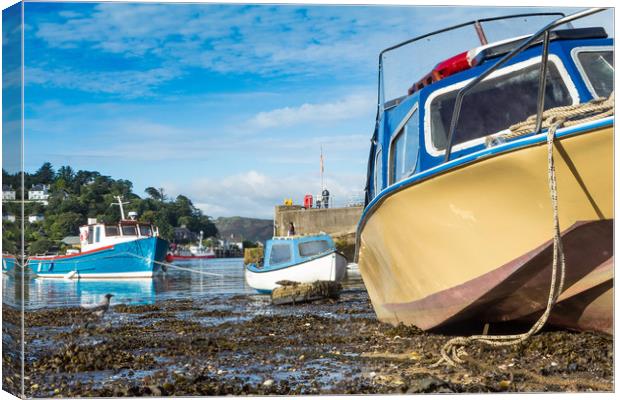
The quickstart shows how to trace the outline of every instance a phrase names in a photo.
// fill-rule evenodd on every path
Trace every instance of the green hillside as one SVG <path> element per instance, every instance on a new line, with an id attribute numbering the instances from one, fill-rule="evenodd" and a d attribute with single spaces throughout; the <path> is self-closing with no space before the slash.
<path id="1" fill-rule="evenodd" d="M 255 242 L 257 241 L 264 242 L 272 237 L 273 233 L 273 220 L 241 217 L 236 216 L 234 217 L 219 217 L 214 222 L 217 228 L 220 237 L 223 238 L 230 239 L 232 234 L 235 241 L 247 240 Z"/>

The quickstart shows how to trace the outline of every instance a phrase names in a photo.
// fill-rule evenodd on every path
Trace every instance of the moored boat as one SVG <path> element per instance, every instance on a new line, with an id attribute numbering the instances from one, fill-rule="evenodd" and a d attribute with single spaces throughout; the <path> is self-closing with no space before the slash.
<path id="1" fill-rule="evenodd" d="M 121 211 L 121 220 L 116 224 L 106 224 L 98 222 L 94 219 L 89 219 L 88 224 L 80 228 L 80 239 L 81 249 L 70 252 L 64 255 L 52 255 L 30 256 L 27 264 L 38 277 L 47 278 L 87 279 L 126 278 L 150 278 L 160 271 L 169 244 L 159 237 L 158 228 L 150 224 L 138 222 L 134 217 L 126 220 L 120 196 L 117 201 Z"/>
<path id="2" fill-rule="evenodd" d="M 525 19 L 533 20 L 546 14 L 521 15 L 474 21 L 418 37 L 384 51 L 380 57 L 379 106 L 369 159 L 366 192 L 366 206 L 358 227 L 358 264 L 378 319 L 395 324 L 400 322 L 426 329 L 439 329 L 468 322 L 487 323 L 537 319 L 546 309 L 554 260 L 554 223 L 557 219 L 566 264 L 564 285 L 547 322 L 564 327 L 613 333 L 613 41 L 602 28 L 555 29 L 562 24 L 597 11 L 591 10 L 565 17 L 560 15 L 535 34 L 488 43 L 483 24 L 498 21 L 516 24 Z M 409 88 L 408 95 L 384 102 L 384 53 L 413 44 L 436 40 L 438 36 L 472 27 L 481 45 L 442 61 Z M 550 180 L 557 181 L 557 191 L 550 189 Z M 554 171 L 549 164 L 550 154 L 555 162 Z"/>
<path id="3" fill-rule="evenodd" d="M 169 253 L 166 255 L 166 259 L 168 262 L 177 261 L 188 261 L 204 259 L 210 259 L 215 258 L 215 253 L 210 249 L 206 249 L 208 250 L 194 252 L 190 249 L 182 249 L 177 252 L 173 253 Z"/>
<path id="4" fill-rule="evenodd" d="M 200 235 L 198 245 L 191 246 L 187 249 L 185 248 L 180 248 L 170 252 L 166 256 L 166 261 L 170 262 L 175 261 L 188 261 L 206 259 L 211 259 L 216 257 L 213 249 L 204 247 L 203 240 L 204 232 L 200 230 Z"/>
<path id="5" fill-rule="evenodd" d="M 303 236 L 276 237 L 266 242 L 264 263 L 249 263 L 245 269 L 245 277 L 247 285 L 263 293 L 269 293 L 275 289 L 280 281 L 289 281 L 303 283 L 312 283 L 318 281 L 340 281 L 345 278 L 347 261 L 345 257 L 337 251 L 331 236 L 324 234 Z"/>
<path id="6" fill-rule="evenodd" d="M 15 256 L 8 254 L 2 254 L 2 272 L 5 273 L 10 273 L 15 267 L 17 261 Z"/>

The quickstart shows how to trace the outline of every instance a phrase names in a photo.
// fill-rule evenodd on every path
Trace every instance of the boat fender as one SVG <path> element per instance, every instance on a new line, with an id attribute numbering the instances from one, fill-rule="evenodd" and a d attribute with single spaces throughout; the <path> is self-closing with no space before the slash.
<path id="1" fill-rule="evenodd" d="M 63 277 L 66 279 L 74 279 L 72 278 L 76 277 L 77 271 L 72 271 L 68 273 Z"/>

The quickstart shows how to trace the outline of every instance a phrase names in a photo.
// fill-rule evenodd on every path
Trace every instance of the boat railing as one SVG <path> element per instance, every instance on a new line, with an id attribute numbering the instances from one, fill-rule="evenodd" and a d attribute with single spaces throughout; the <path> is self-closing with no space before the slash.
<path id="1" fill-rule="evenodd" d="M 516 56 L 524 51 L 543 36 L 542 51 L 542 57 L 539 75 L 539 82 L 537 104 L 537 115 L 535 127 L 533 133 L 540 133 L 542 122 L 542 116 L 544 109 L 544 100 L 546 85 L 546 80 L 549 51 L 550 31 L 557 27 L 602 11 L 606 10 L 606 8 L 589 8 L 554 20 L 525 40 L 517 47 L 504 56 L 488 69 L 460 89 L 456 97 L 448 135 L 444 162 L 449 162 L 454 139 L 454 135 L 460 114 L 461 109 L 464 96 L 487 77 Z"/>
<path id="2" fill-rule="evenodd" d="M 378 102 L 376 123 L 378 124 L 381 113 L 384 108 L 388 106 L 385 101 L 384 61 L 385 54 L 423 40 L 430 40 L 430 38 L 469 26 L 473 26 L 477 35 L 479 41 L 481 45 L 487 45 L 488 41 L 484 30 L 482 24 L 485 23 L 519 18 L 555 16 L 565 17 L 565 14 L 560 12 L 543 12 L 541 13 L 524 13 L 507 15 L 503 16 L 477 19 L 455 25 L 428 33 L 412 38 L 394 45 L 383 50 L 379 53 L 378 70 Z M 398 99 L 390 99 L 389 103 L 398 102 L 402 97 Z"/>
<path id="3" fill-rule="evenodd" d="M 385 97 L 384 59 L 387 53 L 424 40 L 429 40 L 440 35 L 462 28 L 469 26 L 473 26 L 477 35 L 481 45 L 487 45 L 488 41 L 482 25 L 484 23 L 523 18 L 534 17 L 565 17 L 565 14 L 561 12 L 543 12 L 541 13 L 524 13 L 472 20 L 415 37 L 394 45 L 383 50 L 379 53 L 378 62 L 377 108 L 375 120 L 375 125 L 372 137 L 367 167 L 367 176 L 369 176 L 373 163 L 372 163 L 374 148 L 377 142 L 380 120 L 384 110 L 399 103 L 406 96 L 402 96 L 395 99 L 390 99 L 386 104 Z M 367 181 L 364 191 L 364 197 L 363 204 L 367 205 L 370 200 L 369 193 L 369 182 Z"/>

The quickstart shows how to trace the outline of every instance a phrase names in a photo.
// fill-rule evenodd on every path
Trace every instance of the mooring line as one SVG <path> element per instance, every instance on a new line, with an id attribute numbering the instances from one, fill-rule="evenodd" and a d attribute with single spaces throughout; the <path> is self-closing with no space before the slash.
<path id="1" fill-rule="evenodd" d="M 446 342 L 440 351 L 441 355 L 440 359 L 429 367 L 434 368 L 444 363 L 454 367 L 466 361 L 461 357 L 465 354 L 464 347 L 474 342 L 478 342 L 494 348 L 514 345 L 522 343 L 541 330 L 547 321 L 552 309 L 563 289 L 565 278 L 565 260 L 562 242 L 559 220 L 557 186 L 553 153 L 553 147 L 556 131 L 564 122 L 564 118 L 553 124 L 548 130 L 547 135 L 548 170 L 548 181 L 553 213 L 553 249 L 552 272 L 547 304 L 544 312 L 528 331 L 520 334 L 510 335 L 474 335 L 467 337 L 455 337 Z M 557 281 L 559 273 L 559 285 Z"/>
<path id="2" fill-rule="evenodd" d="M 551 109 L 544 112 L 542 128 L 547 127 L 547 150 L 548 182 L 553 214 L 553 256 L 551 272 L 552 272 L 547 304 L 544 312 L 528 331 L 520 334 L 512 335 L 475 335 L 467 337 L 456 337 L 451 339 L 442 347 L 440 359 L 429 367 L 434 368 L 445 363 L 451 366 L 456 366 L 466 362 L 462 357 L 465 353 L 464 347 L 474 342 L 493 347 L 511 346 L 522 343 L 541 330 L 547 321 L 553 308 L 564 288 L 566 269 L 559 219 L 557 184 L 553 152 L 556 130 L 563 126 L 570 126 L 614 115 L 614 92 L 607 98 L 593 100 L 588 103 Z M 536 121 L 536 116 L 531 116 L 526 121 L 514 125 L 509 128 L 512 133 L 503 137 L 507 138 L 516 137 L 533 131 Z"/>
<path id="3" fill-rule="evenodd" d="M 127 253 L 127 254 L 140 259 L 144 260 L 148 262 L 152 262 L 166 267 L 181 270 L 188 271 L 194 273 L 205 275 L 220 277 L 220 278 L 224 276 L 221 274 L 212 273 L 188 268 L 180 267 L 176 265 L 170 263 L 154 260 L 131 253 Z"/>
<path id="4" fill-rule="evenodd" d="M 193 272 L 191 273 L 196 273 L 205 275 L 209 275 L 219 277 L 223 277 L 223 275 L 221 274 L 213 273 L 202 271 L 197 270 L 189 268 L 180 267 L 176 265 L 168 263 L 156 261 L 152 261 L 154 262 L 170 268 L 186 271 Z"/>

